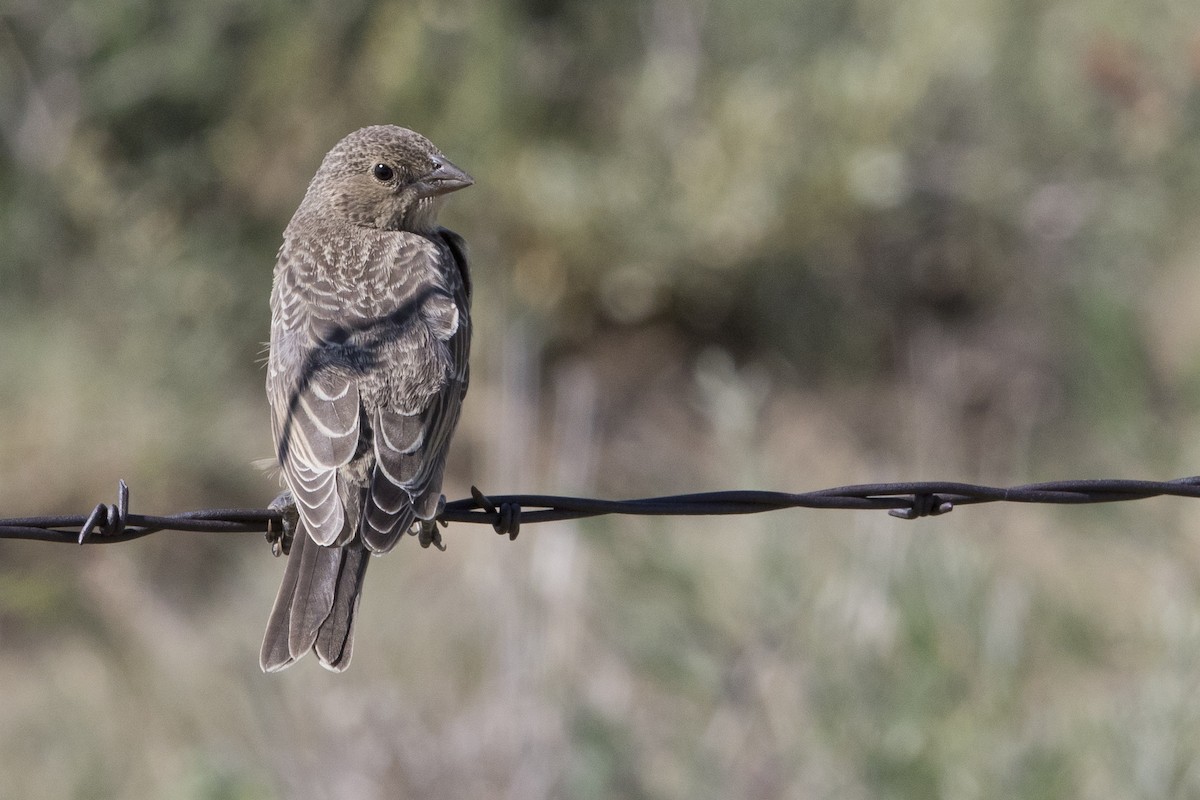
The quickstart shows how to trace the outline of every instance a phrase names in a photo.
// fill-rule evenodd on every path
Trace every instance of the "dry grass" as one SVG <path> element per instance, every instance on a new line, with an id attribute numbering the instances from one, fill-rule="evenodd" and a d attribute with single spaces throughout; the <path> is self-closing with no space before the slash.
<path id="1" fill-rule="evenodd" d="M 0 707 L 5 794 L 27 798 L 107 795 L 196 798 L 461 796 L 562 797 L 1181 797 L 1200 790 L 1192 755 L 1200 739 L 1195 660 L 1200 651 L 1194 543 L 1199 531 L 1182 500 L 1156 500 L 1129 509 L 963 508 L 945 518 L 908 524 L 877 513 L 793 512 L 733 519 L 611 519 L 528 527 L 514 545 L 472 526 L 451 528 L 445 555 L 408 545 L 373 564 L 352 671 L 335 677 L 306 662 L 278 676 L 258 674 L 255 648 L 280 568 L 256 537 L 179 537 L 74 551 L 35 544 L 5 544 L 8 562 L 26 566 L 0 572 L 0 596 L 6 597 L 0 667 L 9 700 Z M 652 346 L 633 338 L 549 370 L 544 381 L 494 381 L 487 366 L 469 405 L 455 464 L 473 463 L 483 487 L 618 494 L 741 486 L 797 487 L 910 476 L 915 464 L 956 461 L 1005 444 L 971 441 L 966 429 L 886 457 L 856 441 L 857 422 L 845 407 L 709 353 L 636 375 L 620 374 L 610 355 Z M 449 493 L 459 496 L 469 476 L 458 469 Z M 899 440 L 920 424 L 898 421 Z"/>

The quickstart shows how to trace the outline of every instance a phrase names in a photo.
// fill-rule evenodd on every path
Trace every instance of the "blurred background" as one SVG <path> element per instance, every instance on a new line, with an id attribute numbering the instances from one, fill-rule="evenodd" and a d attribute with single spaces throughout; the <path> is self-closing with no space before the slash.
<path id="1" fill-rule="evenodd" d="M 420 130 L 478 181 L 442 214 L 472 247 L 476 286 L 473 380 L 444 488 L 622 497 L 735 488 L 807 490 L 858 482 L 947 479 L 1003 484 L 1082 477 L 1170 478 L 1200 472 L 1200 11 L 1192 0 L 906 0 L 611 0 L 426 0 L 419 2 L 4 0 L 0 27 L 0 516 L 87 512 L 128 479 L 135 512 L 266 505 L 279 485 L 252 462 L 272 455 L 261 367 L 271 272 L 281 233 L 326 149 L 357 126 L 390 121 Z M 258 535 L 160 535 L 131 544 L 78 548 L 0 541 L 0 795 L 25 798 L 571 797 L 576 798 L 1171 798 L 1200 796 L 1200 512 L 1193 500 L 1163 499 L 1094 508 L 984 506 L 910 524 L 879 513 L 798 511 L 700 520 L 610 519 L 527 527 L 513 544 L 478 526 L 451 526 L 446 554 L 406 543 L 371 567 L 351 670 L 332 676 L 309 658 L 279 676 L 259 673 L 257 647 L 283 567 Z"/>

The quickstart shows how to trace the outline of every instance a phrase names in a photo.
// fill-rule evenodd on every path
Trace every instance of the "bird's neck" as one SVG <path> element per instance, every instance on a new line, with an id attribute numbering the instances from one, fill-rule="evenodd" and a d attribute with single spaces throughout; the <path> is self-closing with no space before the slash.
<path id="1" fill-rule="evenodd" d="M 398 229 L 424 235 L 431 234 L 438 229 L 437 217 L 441 204 L 441 197 L 426 197 L 418 200 L 412 204 L 407 213 L 399 220 Z"/>

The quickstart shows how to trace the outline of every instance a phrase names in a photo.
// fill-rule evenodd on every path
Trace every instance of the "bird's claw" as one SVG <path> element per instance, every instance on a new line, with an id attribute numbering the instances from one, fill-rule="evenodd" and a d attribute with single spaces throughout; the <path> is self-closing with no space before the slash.
<path id="1" fill-rule="evenodd" d="M 446 546 L 443 542 L 439 528 L 439 524 L 437 520 L 420 520 L 419 524 L 418 539 L 420 544 L 423 548 L 427 548 L 432 545 L 441 551 L 446 551 Z"/>
<path id="2" fill-rule="evenodd" d="M 271 544 L 272 554 L 276 557 L 289 554 L 298 523 L 298 513 L 291 491 L 284 491 L 268 505 L 268 510 L 281 512 L 282 526 L 268 525 L 266 539 Z"/>
<path id="3" fill-rule="evenodd" d="M 426 548 L 432 545 L 441 551 L 446 551 L 446 546 L 443 542 L 439 527 L 447 527 L 448 523 L 440 518 L 445 509 L 446 503 L 445 495 L 441 495 L 433 518 L 427 520 L 421 519 L 417 520 L 418 524 L 418 530 L 414 531 L 417 535 L 421 547 Z"/>

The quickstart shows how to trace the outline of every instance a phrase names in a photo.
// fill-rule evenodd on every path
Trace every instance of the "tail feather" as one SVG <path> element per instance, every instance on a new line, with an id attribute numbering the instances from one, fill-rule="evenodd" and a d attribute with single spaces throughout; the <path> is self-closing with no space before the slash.
<path id="1" fill-rule="evenodd" d="M 344 671 L 349 665 L 352 653 L 354 627 L 365 573 L 369 560 L 369 552 L 358 538 L 342 548 L 341 564 L 334 595 L 334 602 L 329 614 L 319 629 L 315 644 L 315 650 L 321 665 L 335 672 Z"/>
<path id="2" fill-rule="evenodd" d="M 290 651 L 288 644 L 288 631 L 290 626 L 291 606 L 296 587 L 300 560 L 295 548 L 304 546 L 302 541 L 294 541 L 291 554 L 286 563 L 283 579 L 269 618 L 260 655 L 260 666 L 264 672 L 274 672 L 284 669 L 295 660 Z"/>
<path id="3" fill-rule="evenodd" d="M 329 615 L 334 603 L 335 591 L 341 558 L 341 548 L 320 545 L 310 539 L 301 525 L 297 530 L 288 564 L 299 556 L 297 582 L 290 606 L 288 637 L 288 649 L 295 659 L 312 649 L 320 626 Z M 295 552 L 296 544 L 300 544 L 300 553 Z"/>
<path id="4" fill-rule="evenodd" d="M 315 646 L 322 666 L 340 672 L 349 664 L 353 639 L 353 626 L 367 561 L 366 552 L 359 539 L 340 547 L 326 547 L 313 542 L 301 523 L 297 528 L 281 586 L 269 619 L 260 656 L 260 666 L 266 673 L 284 669 Z"/>

